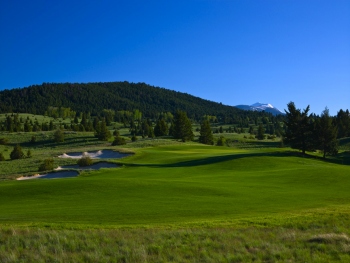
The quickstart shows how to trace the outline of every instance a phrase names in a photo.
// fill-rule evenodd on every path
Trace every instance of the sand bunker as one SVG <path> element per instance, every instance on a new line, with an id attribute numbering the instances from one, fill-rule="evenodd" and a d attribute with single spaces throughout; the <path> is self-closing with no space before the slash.
<path id="1" fill-rule="evenodd" d="M 113 163 L 104 162 L 100 162 L 89 166 L 80 166 L 76 164 L 77 165 L 70 165 L 60 166 L 54 170 L 74 169 L 81 170 L 98 170 L 102 168 L 114 168 L 118 167 L 118 165 Z"/>
<path id="2" fill-rule="evenodd" d="M 101 150 L 97 151 L 86 152 L 80 153 L 82 152 L 65 153 L 57 157 L 62 158 L 68 158 L 79 159 L 85 156 L 88 156 L 93 159 L 111 159 L 122 158 L 131 155 L 131 154 L 116 152 L 112 150 Z"/>
<path id="3" fill-rule="evenodd" d="M 49 179 L 66 178 L 74 177 L 78 176 L 78 172 L 74 171 L 59 171 L 61 172 L 56 172 L 44 174 L 38 174 L 33 176 L 23 177 L 17 178 L 17 180 L 22 180 L 39 179 Z"/>
<path id="4" fill-rule="evenodd" d="M 100 162 L 90 166 L 82 167 L 78 165 L 70 165 L 60 166 L 54 170 L 59 171 L 45 174 L 39 174 L 31 176 L 25 177 L 23 176 L 16 179 L 19 180 L 42 179 L 47 179 L 66 178 L 79 176 L 77 171 L 65 171 L 66 169 L 87 170 L 98 170 L 102 168 L 115 168 L 119 165 L 112 163 L 104 162 Z M 98 150 L 100 151 L 82 152 L 84 153 L 78 152 L 69 153 L 67 154 L 65 153 L 57 157 L 66 158 L 79 159 L 85 156 L 88 156 L 93 159 L 117 159 L 125 157 L 132 154 L 116 152 L 112 150 Z"/>

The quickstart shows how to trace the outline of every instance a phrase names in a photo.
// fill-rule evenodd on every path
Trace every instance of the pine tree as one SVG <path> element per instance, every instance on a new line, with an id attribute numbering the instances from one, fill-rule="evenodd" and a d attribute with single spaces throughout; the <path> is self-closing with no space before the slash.
<path id="1" fill-rule="evenodd" d="M 86 114 L 84 111 L 82 114 L 82 119 L 80 123 L 80 124 L 84 126 L 85 130 L 87 126 L 87 119 Z"/>
<path id="2" fill-rule="evenodd" d="M 99 130 L 96 130 L 95 136 L 100 140 L 105 141 L 107 141 L 111 136 L 111 134 L 107 127 L 105 119 L 103 119 L 100 125 Z"/>
<path id="3" fill-rule="evenodd" d="M 309 110 L 310 110 L 310 106 L 309 106 L 301 112 L 301 110 L 296 108 L 294 102 L 287 103 L 288 110 L 286 113 L 286 119 L 285 123 L 286 127 L 285 142 L 293 148 L 301 150 L 304 155 L 307 149 L 308 150 L 312 149 L 313 145 L 312 140 L 313 140 L 312 136 L 310 118 L 308 114 Z"/>
<path id="4" fill-rule="evenodd" d="M 265 137 L 265 130 L 262 124 L 260 124 L 258 128 L 258 131 L 256 137 L 258 140 L 263 140 Z"/>
<path id="5" fill-rule="evenodd" d="M 317 131 L 318 149 L 323 151 L 323 158 L 326 158 L 327 153 L 328 154 L 333 155 L 337 153 L 338 152 L 337 147 L 337 127 L 333 124 L 332 119 L 329 114 L 329 111 L 327 107 L 322 113 L 320 118 L 316 126 L 317 127 Z"/>
<path id="6" fill-rule="evenodd" d="M 194 135 L 192 131 L 192 125 L 190 121 L 187 116 L 186 112 L 181 111 L 177 111 L 174 118 L 174 135 L 173 135 L 175 139 L 180 139 L 184 142 L 186 141 L 193 140 Z"/>
<path id="7" fill-rule="evenodd" d="M 19 144 L 18 144 L 16 145 L 15 145 L 13 150 L 10 154 L 11 161 L 12 160 L 17 159 L 21 159 L 25 157 L 25 156 Z"/>
<path id="8" fill-rule="evenodd" d="M 156 124 L 154 128 L 154 133 L 156 137 L 162 136 L 166 136 L 168 133 L 168 127 L 165 121 L 163 120 L 165 119 L 159 119 Z"/>
<path id="9" fill-rule="evenodd" d="M 209 121 L 206 118 L 201 124 L 200 133 L 199 142 L 205 144 L 212 145 L 214 142 L 213 136 Z"/>

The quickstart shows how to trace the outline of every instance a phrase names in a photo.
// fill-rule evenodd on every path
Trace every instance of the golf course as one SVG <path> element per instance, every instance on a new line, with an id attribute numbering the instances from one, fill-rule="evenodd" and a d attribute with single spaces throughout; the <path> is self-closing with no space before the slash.
<path id="1" fill-rule="evenodd" d="M 350 178 L 349 156 L 345 153 L 342 158 L 324 160 L 319 155 L 310 153 L 305 156 L 289 148 L 273 148 L 268 141 L 251 144 L 249 148 L 241 144 L 236 147 L 222 147 L 205 145 L 193 142 L 180 143 L 174 140 L 157 139 L 130 143 L 114 150 L 135 153 L 114 161 L 119 167 L 102 169 L 97 171 L 82 171 L 78 177 L 60 179 L 4 180 L 0 182 L 0 234 L 0 258 L 2 262 L 17 262 L 23 257 L 25 262 L 39 262 L 43 258 L 43 262 L 63 262 L 73 257 L 74 261 L 93 262 L 98 259 L 107 262 L 244 262 L 248 261 L 265 262 L 286 262 L 289 258 L 293 262 L 306 259 L 319 262 L 326 262 L 350 259 L 349 225 L 350 221 L 350 196 L 349 192 Z M 58 151 L 54 146 L 50 153 L 54 154 L 68 152 L 58 146 Z M 78 145 L 74 150 L 87 149 Z M 66 160 L 56 157 L 57 162 Z M 39 157 L 42 150 L 38 150 Z"/>

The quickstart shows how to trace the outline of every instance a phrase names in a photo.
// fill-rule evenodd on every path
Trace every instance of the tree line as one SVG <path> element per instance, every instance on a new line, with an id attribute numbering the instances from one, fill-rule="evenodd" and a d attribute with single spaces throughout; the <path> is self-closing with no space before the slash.
<path id="1" fill-rule="evenodd" d="M 246 111 L 230 106 L 224 105 L 187 94 L 153 86 L 142 83 L 131 83 L 126 82 L 90 83 L 44 83 L 41 85 L 34 85 L 26 88 L 6 90 L 0 92 L 0 113 L 28 113 L 44 115 L 45 113 L 49 116 L 56 117 L 72 117 L 75 112 L 89 112 L 94 116 L 101 116 L 105 109 L 109 109 L 113 111 L 103 113 L 107 115 L 111 113 L 118 118 L 120 122 L 126 121 L 130 117 L 127 113 L 134 112 L 135 108 L 140 110 L 146 118 L 157 119 L 161 113 L 165 113 L 169 112 L 173 114 L 178 110 L 185 111 L 190 119 L 199 122 L 204 115 L 211 116 L 215 116 L 215 121 L 227 124 L 235 124 L 247 127 L 249 121 L 255 120 L 258 118 L 281 118 L 278 116 L 273 116 L 268 113 L 253 111 Z"/>
<path id="2" fill-rule="evenodd" d="M 296 108 L 294 102 L 289 102 L 287 106 L 285 125 L 286 126 L 284 140 L 288 144 L 293 148 L 301 150 L 304 155 L 306 151 L 311 151 L 318 150 L 322 151 L 324 159 L 328 155 L 334 155 L 338 153 L 337 138 L 350 137 L 350 115 L 348 110 L 344 111 L 340 110 L 335 117 L 330 116 L 329 111 L 326 107 L 320 116 L 313 114 L 309 114 L 310 106 L 308 106 L 302 110 Z"/>

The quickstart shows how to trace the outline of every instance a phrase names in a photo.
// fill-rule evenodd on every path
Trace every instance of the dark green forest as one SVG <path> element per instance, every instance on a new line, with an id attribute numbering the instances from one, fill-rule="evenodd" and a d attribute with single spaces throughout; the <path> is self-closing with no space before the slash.
<path id="1" fill-rule="evenodd" d="M 61 107 L 70 108 L 77 112 L 88 112 L 95 116 L 100 115 L 104 109 L 111 109 L 115 111 L 133 111 L 137 109 L 141 111 L 144 117 L 154 119 L 158 117 L 160 112 L 170 112 L 174 114 L 177 110 L 185 111 L 190 119 L 200 121 L 204 115 L 211 115 L 216 116 L 219 122 L 230 124 L 239 124 L 244 125 L 248 118 L 251 120 L 260 117 L 271 117 L 271 115 L 263 112 L 243 111 L 231 106 L 224 105 L 187 94 L 166 89 L 152 86 L 142 83 L 131 83 L 126 82 L 88 83 L 44 83 L 41 85 L 35 85 L 24 88 L 18 89 L 5 90 L 0 92 L 0 113 L 22 113 L 45 114 L 49 107 Z"/>

